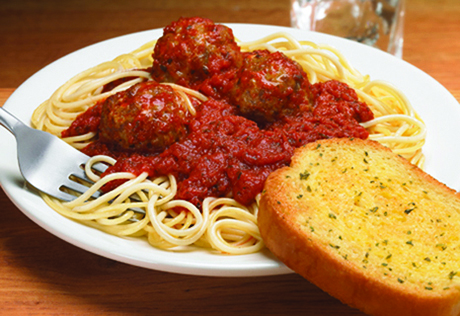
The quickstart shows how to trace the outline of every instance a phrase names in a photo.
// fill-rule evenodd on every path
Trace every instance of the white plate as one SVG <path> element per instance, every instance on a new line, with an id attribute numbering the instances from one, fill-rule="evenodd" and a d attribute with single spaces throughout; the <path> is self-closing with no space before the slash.
<path id="1" fill-rule="evenodd" d="M 177 273 L 212 276 L 254 276 L 284 274 L 292 272 L 267 251 L 251 255 L 231 256 L 211 254 L 205 251 L 177 252 L 162 251 L 151 247 L 145 241 L 116 237 L 74 222 L 61 216 L 48 207 L 36 193 L 26 188 L 19 171 L 17 163 L 15 138 L 4 129 L 0 127 L 0 181 L 6 193 L 19 209 L 40 226 L 55 235 L 72 244 L 99 255 L 126 263 L 147 268 Z M 426 158 L 426 171 L 455 190 L 460 190 L 460 165 L 457 160 L 460 155 L 460 106 L 452 95 L 436 81 L 425 73 L 411 65 L 386 53 L 364 45 L 328 35 L 272 26 L 237 24 L 228 24 L 233 30 L 236 37 L 243 41 L 253 40 L 278 31 L 287 31 L 298 39 L 330 44 L 338 48 L 361 73 L 370 74 L 372 79 L 379 79 L 389 81 L 401 89 L 424 120 L 428 129 L 428 135 L 424 151 Z M 158 29 L 127 35 L 109 40 L 81 49 L 54 62 L 38 72 L 22 84 L 5 103 L 5 108 L 25 122 L 29 122 L 33 110 L 46 99 L 61 85 L 76 74 L 102 62 L 110 60 L 123 53 L 130 52 L 145 43 L 162 35 L 162 30 Z"/>

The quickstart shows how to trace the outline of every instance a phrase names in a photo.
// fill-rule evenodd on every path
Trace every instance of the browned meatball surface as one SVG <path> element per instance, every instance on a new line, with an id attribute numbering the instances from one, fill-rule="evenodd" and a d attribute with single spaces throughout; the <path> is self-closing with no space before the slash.
<path id="1" fill-rule="evenodd" d="M 223 25 L 214 24 L 211 20 L 203 18 L 196 17 L 194 18 L 182 18 L 164 28 L 164 32 L 162 37 L 158 39 L 154 49 L 153 58 L 152 75 L 154 79 L 160 82 L 171 82 L 190 87 L 195 88 L 204 80 L 229 69 L 239 68 L 242 62 L 242 58 L 239 46 L 236 43 L 231 29 Z"/>
<path id="2" fill-rule="evenodd" d="M 150 152 L 161 151 L 187 134 L 187 123 L 189 115 L 188 111 L 183 105 L 182 99 L 170 86 L 158 84 L 155 80 L 137 84 L 125 91 L 120 92 L 108 98 L 103 104 L 99 132 L 100 141 L 113 144 L 123 149 Z"/>
<path id="3" fill-rule="evenodd" d="M 310 86 L 306 74 L 298 63 L 290 59 L 282 53 L 278 52 L 271 53 L 265 50 L 244 53 L 244 60 L 243 65 L 238 75 L 238 79 L 230 91 L 229 99 L 231 103 L 238 107 L 241 115 L 259 122 L 272 122 L 280 115 L 292 110 L 302 104 L 310 104 L 311 95 Z"/>

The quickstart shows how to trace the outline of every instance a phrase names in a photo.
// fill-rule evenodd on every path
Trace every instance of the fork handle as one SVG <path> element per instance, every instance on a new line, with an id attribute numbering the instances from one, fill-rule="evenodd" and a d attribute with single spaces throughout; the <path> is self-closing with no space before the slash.
<path id="1" fill-rule="evenodd" d="M 25 124 L 23 123 L 14 116 L 9 112 L 2 107 L 0 107 L 0 124 L 6 128 L 8 130 L 14 135 L 16 135 L 16 131 L 18 127 L 25 126 Z"/>

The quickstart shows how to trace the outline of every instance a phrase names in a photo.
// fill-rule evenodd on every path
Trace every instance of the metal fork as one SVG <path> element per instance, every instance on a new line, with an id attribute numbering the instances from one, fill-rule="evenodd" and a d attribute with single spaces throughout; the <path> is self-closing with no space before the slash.
<path id="1" fill-rule="evenodd" d="M 31 128 L 27 126 L 6 110 L 0 107 L 0 123 L 15 136 L 17 143 L 17 150 L 19 166 L 22 175 L 27 182 L 37 189 L 49 195 L 64 201 L 70 201 L 78 197 L 65 191 L 71 190 L 78 194 L 84 193 L 88 187 L 74 180 L 79 179 L 89 183 L 94 183 L 86 175 L 83 167 L 90 157 L 82 153 L 57 137 L 49 133 Z M 95 170 L 102 173 L 106 170 L 107 166 L 101 163 L 93 166 Z M 98 190 L 92 197 L 96 198 L 101 194 Z"/>

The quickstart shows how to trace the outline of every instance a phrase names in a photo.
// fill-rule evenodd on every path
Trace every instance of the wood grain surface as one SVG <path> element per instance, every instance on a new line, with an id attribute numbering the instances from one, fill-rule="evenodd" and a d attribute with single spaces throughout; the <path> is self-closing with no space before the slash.
<path id="1" fill-rule="evenodd" d="M 0 315 L 240 315 L 363 315 L 362 313 L 343 304 L 295 274 L 265 277 L 231 278 L 200 277 L 159 272 L 131 266 L 98 256 L 75 247 L 50 234 L 35 224 L 19 211 L 2 190 L 0 191 Z M 34 0 L 1 1 L 0 11 L 0 106 L 21 83 L 38 70 L 55 60 L 82 47 L 113 37 L 139 31 L 161 27 L 180 17 L 197 15 L 210 18 L 217 22 L 257 23 L 289 26 L 289 0 L 268 0 L 160 1 L 138 0 L 123 1 L 69 0 Z M 405 22 L 405 38 L 403 59 L 426 72 L 440 82 L 459 100 L 460 92 L 460 0 L 407 0 Z"/>

